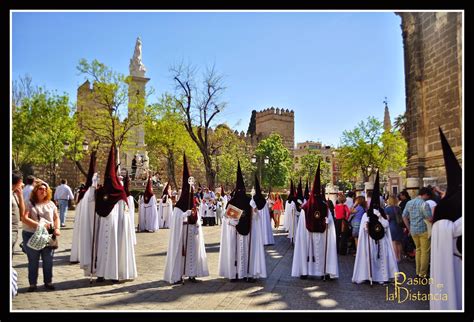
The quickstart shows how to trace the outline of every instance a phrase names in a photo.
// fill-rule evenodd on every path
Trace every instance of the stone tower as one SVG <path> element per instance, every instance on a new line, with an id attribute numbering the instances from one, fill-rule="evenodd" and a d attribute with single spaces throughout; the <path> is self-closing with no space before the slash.
<path id="1" fill-rule="evenodd" d="M 145 96 L 146 92 L 145 88 L 147 83 L 150 79 L 145 77 L 146 69 L 142 61 L 142 43 L 140 37 L 137 38 L 133 56 L 130 60 L 129 70 L 130 76 L 130 81 L 128 93 L 128 118 L 135 118 L 143 123 L 137 126 L 134 126 L 130 131 L 129 141 L 131 145 L 127 146 L 121 154 L 121 165 L 130 171 L 133 159 L 136 154 L 140 154 L 143 159 L 147 160 L 148 158 L 144 136 L 144 128 L 143 121 L 145 102 Z M 132 112 L 136 108 L 136 113 Z"/>
<path id="2" fill-rule="evenodd" d="M 387 103 L 387 100 L 385 100 L 384 103 L 385 103 L 384 120 L 384 130 L 386 131 L 390 131 L 391 127 L 391 124 L 389 111 Z"/>
<path id="3" fill-rule="evenodd" d="M 277 133 L 282 136 L 284 145 L 293 153 L 294 147 L 294 111 L 292 110 L 271 107 L 255 113 L 255 133 L 257 137 L 257 143 L 268 136 L 273 133 Z"/>
<path id="4" fill-rule="evenodd" d="M 406 134 L 408 143 L 407 188 L 411 188 L 413 192 L 423 185 L 432 184 L 444 185 L 446 181 L 442 150 L 438 131 L 438 127 L 442 128 L 456 156 L 461 160 L 462 146 L 462 13 L 454 12 L 400 12 L 403 40 L 405 60 L 406 114 L 407 117 Z"/>

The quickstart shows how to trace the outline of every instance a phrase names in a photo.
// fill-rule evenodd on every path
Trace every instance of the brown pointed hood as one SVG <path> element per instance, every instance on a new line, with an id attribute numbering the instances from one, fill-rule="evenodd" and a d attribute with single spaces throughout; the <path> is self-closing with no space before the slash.
<path id="1" fill-rule="evenodd" d="M 236 227 L 239 234 L 243 235 L 247 235 L 250 231 L 251 217 L 251 213 L 250 198 L 246 195 L 246 191 L 242 173 L 240 165 L 240 161 L 238 161 L 237 172 L 236 185 L 234 195 L 228 204 L 232 205 L 244 211 L 243 212 Z"/>
<path id="2" fill-rule="evenodd" d="M 445 136 L 440 127 L 439 132 L 442 146 L 447 180 L 447 187 L 445 196 L 439 202 L 436 207 L 433 219 L 433 223 L 439 220 L 446 219 L 453 221 L 453 222 L 462 216 L 462 169 Z"/>
<path id="3" fill-rule="evenodd" d="M 190 190 L 190 184 L 189 186 L 188 180 L 190 176 L 186 157 L 185 152 L 183 155 L 183 171 L 181 191 L 180 197 L 175 206 L 176 207 L 180 209 L 184 212 L 188 211 L 186 210 L 191 210 L 193 206 L 192 204 L 193 200 L 192 198 L 193 192 L 193 188 L 192 186 Z"/>
<path id="4" fill-rule="evenodd" d="M 78 202 L 82 199 L 85 193 L 92 184 L 93 177 L 96 172 L 96 159 L 97 159 L 96 155 L 97 153 L 95 149 L 91 154 L 87 178 L 85 186 L 79 191 L 78 200 Z"/>
<path id="5" fill-rule="evenodd" d="M 266 203 L 266 200 L 261 191 L 261 189 L 260 184 L 256 175 L 255 176 L 255 194 L 253 197 L 254 200 L 257 206 L 258 211 L 259 210 L 262 210 L 264 207 Z"/>
<path id="6" fill-rule="evenodd" d="M 109 154 L 108 160 L 106 168 L 104 175 L 104 185 L 97 189 L 96 200 L 96 211 L 99 216 L 105 217 L 109 215 L 115 205 L 119 200 L 123 200 L 127 203 L 127 196 L 124 190 L 124 188 L 119 181 L 115 169 L 115 146 L 116 145 L 112 144 Z"/>

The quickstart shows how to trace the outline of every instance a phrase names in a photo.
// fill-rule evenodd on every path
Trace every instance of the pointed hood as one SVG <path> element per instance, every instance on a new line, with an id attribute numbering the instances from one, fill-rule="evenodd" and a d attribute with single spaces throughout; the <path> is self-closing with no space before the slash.
<path id="1" fill-rule="evenodd" d="M 260 184 L 256 175 L 255 176 L 255 194 L 253 197 L 254 200 L 257 206 L 258 211 L 259 210 L 262 210 L 264 207 L 266 203 L 266 200 L 261 191 L 261 189 Z"/>
<path id="2" fill-rule="evenodd" d="M 169 192 L 168 192 L 170 187 L 169 184 L 169 182 L 168 182 L 163 190 L 162 197 L 163 199 L 165 196 L 169 196 Z"/>
<path id="3" fill-rule="evenodd" d="M 150 200 L 154 195 L 151 179 L 150 175 L 149 177 L 148 175 L 147 185 L 145 189 L 144 196 L 144 200 L 145 204 L 148 204 Z"/>
<path id="4" fill-rule="evenodd" d="M 462 216 L 462 169 L 451 148 L 441 128 L 439 128 L 440 137 L 442 146 L 447 180 L 447 187 L 445 196 L 440 200 L 435 209 L 433 220 L 433 224 L 438 220 L 447 219 L 453 221 L 455 221 Z"/>
<path id="5" fill-rule="evenodd" d="M 124 190 L 127 196 L 127 197 L 131 195 L 130 190 L 130 178 L 128 172 L 128 170 L 126 170 L 126 172 L 125 176 L 123 180 L 123 184 Z"/>
<path id="6" fill-rule="evenodd" d="M 309 200 L 309 197 L 310 193 L 308 184 L 308 180 L 307 178 L 306 183 L 304 194 L 304 198 L 305 200 Z"/>
<path id="7" fill-rule="evenodd" d="M 79 191 L 78 200 L 78 202 L 82 199 L 85 193 L 88 189 L 88 188 L 92 186 L 94 173 L 96 173 L 96 162 L 97 156 L 96 158 L 97 153 L 95 149 L 91 154 L 90 159 L 89 167 L 85 186 Z"/>
<path id="8" fill-rule="evenodd" d="M 238 161 L 237 171 L 236 184 L 234 195 L 228 204 L 232 205 L 244 211 L 243 212 L 236 227 L 239 234 L 243 235 L 247 235 L 250 231 L 251 217 L 251 213 L 250 198 L 246 194 L 245 186 L 241 169 L 240 165 L 240 161 Z"/>
<path id="9" fill-rule="evenodd" d="M 290 183 L 290 190 L 288 195 L 287 200 L 289 203 L 294 202 L 296 202 L 294 186 L 293 180 L 291 178 Z"/>
<path id="10" fill-rule="evenodd" d="M 183 171 L 181 191 L 180 197 L 175 206 L 176 207 L 180 209 L 184 212 L 185 212 L 192 209 L 192 204 L 193 188 L 189 186 L 188 180 L 190 176 L 188 168 L 187 160 L 184 152 L 183 155 Z"/>
<path id="11" fill-rule="evenodd" d="M 374 212 L 374 210 L 378 210 L 383 217 L 387 219 L 385 215 L 384 211 L 380 204 L 380 192 L 379 175 L 379 171 L 377 171 L 376 177 L 374 185 L 373 192 L 369 208 L 367 211 L 368 220 L 369 220 L 368 224 L 368 228 L 369 236 L 375 240 L 379 240 L 383 238 L 385 234 L 384 229 L 377 216 Z"/>
<path id="12" fill-rule="evenodd" d="M 125 192 L 124 188 L 119 181 L 118 177 L 115 170 L 116 169 L 115 160 L 115 144 L 112 144 L 109 154 L 108 160 L 106 168 L 104 175 L 104 181 L 103 186 L 97 189 L 96 200 L 96 211 L 99 216 L 105 217 L 109 215 L 115 205 L 119 200 L 123 200 L 127 203 L 127 196 Z"/>
<path id="13" fill-rule="evenodd" d="M 304 198 L 302 186 L 301 178 L 301 176 L 297 187 L 296 196 L 296 208 L 299 213 L 301 211 L 301 207 L 304 201 Z"/>
<path id="14" fill-rule="evenodd" d="M 321 192 L 320 165 L 320 161 L 319 161 L 310 196 L 308 201 L 304 204 L 302 208 L 305 212 L 306 226 L 307 230 L 311 232 L 324 232 L 326 228 L 326 224 L 325 219 L 328 210 L 326 202 L 324 202 Z"/>

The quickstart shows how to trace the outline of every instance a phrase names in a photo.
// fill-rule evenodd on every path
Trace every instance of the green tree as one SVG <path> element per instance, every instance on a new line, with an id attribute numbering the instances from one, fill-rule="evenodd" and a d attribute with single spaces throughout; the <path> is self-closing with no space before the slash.
<path id="1" fill-rule="evenodd" d="M 175 98 L 168 94 L 164 94 L 158 103 L 148 106 L 145 110 L 145 138 L 150 155 L 150 164 L 165 164 L 166 172 L 168 180 L 176 189 L 181 182 L 176 182 L 178 168 L 181 169 L 178 165 L 182 163 L 183 150 L 185 151 L 190 164 L 196 163 L 200 155 L 196 145 L 189 136 L 184 126 L 182 116 L 177 105 Z"/>
<path id="2" fill-rule="evenodd" d="M 301 177 L 303 181 L 309 180 L 310 185 L 313 183 L 314 177 L 316 173 L 318 162 L 321 161 L 321 181 L 323 185 L 330 182 L 331 177 L 330 168 L 330 163 L 326 162 L 323 156 L 319 151 L 315 150 L 311 150 L 307 149 L 307 154 L 303 155 L 300 160 L 301 165 L 297 171 L 295 171 L 295 176 L 291 178 L 297 181 Z"/>
<path id="3" fill-rule="evenodd" d="M 267 165 L 260 164 L 263 173 L 262 176 L 263 185 L 270 188 L 275 187 L 281 187 L 286 186 L 292 167 L 293 162 L 289 150 L 284 146 L 282 138 L 279 134 L 273 133 L 267 138 L 259 142 L 255 151 L 255 153 L 260 160 L 264 160 L 265 156 L 269 157 L 269 161 Z"/>
<path id="4" fill-rule="evenodd" d="M 88 98 L 94 105 L 94 110 L 79 114 L 79 121 L 82 128 L 84 128 L 88 136 L 99 142 L 114 143 L 119 149 L 122 145 L 129 146 L 128 137 L 130 132 L 133 128 L 142 124 L 143 120 L 142 114 L 144 109 L 145 100 L 145 96 L 141 95 L 137 95 L 132 99 L 129 100 L 129 90 L 132 79 L 114 71 L 98 60 L 94 60 L 90 63 L 85 59 L 81 59 L 77 67 L 78 71 L 91 79 L 93 83 L 93 90 Z"/>
<path id="5" fill-rule="evenodd" d="M 361 172 L 363 177 L 364 181 L 368 181 L 369 177 L 377 172 L 378 168 L 382 174 L 388 170 L 393 171 L 397 171 L 406 166 L 406 142 L 398 130 L 388 131 L 384 131 L 382 123 L 373 117 L 369 117 L 366 122 L 361 121 L 355 129 L 351 131 L 344 131 L 341 140 L 341 145 L 338 151 L 338 158 L 340 161 L 343 179 L 355 179 Z"/>
<path id="6" fill-rule="evenodd" d="M 64 142 L 73 140 L 76 129 L 74 120 L 70 115 L 71 109 L 69 105 L 69 100 L 67 95 L 62 95 L 52 94 L 48 92 L 41 92 L 30 98 L 23 99 L 21 106 L 18 110 L 20 115 L 14 118 L 13 130 L 18 129 L 24 120 L 31 120 L 28 124 L 28 135 L 23 143 L 19 144 L 18 141 L 25 134 L 18 134 L 14 132 L 13 147 L 14 154 L 19 155 L 28 156 L 26 159 L 36 164 L 42 165 L 47 164 L 51 175 L 50 179 L 53 185 L 56 185 L 57 168 L 57 162 L 65 155 L 64 146 Z"/>
<path id="7" fill-rule="evenodd" d="M 236 178 L 237 166 L 237 160 L 240 161 L 241 168 L 246 184 L 253 182 L 252 175 L 254 168 L 251 163 L 250 158 L 250 150 L 245 141 L 234 133 L 227 124 L 220 124 L 211 133 L 210 138 L 211 154 L 214 158 L 213 159 L 214 166 L 216 169 L 216 185 L 223 184 L 226 189 L 234 186 Z"/>

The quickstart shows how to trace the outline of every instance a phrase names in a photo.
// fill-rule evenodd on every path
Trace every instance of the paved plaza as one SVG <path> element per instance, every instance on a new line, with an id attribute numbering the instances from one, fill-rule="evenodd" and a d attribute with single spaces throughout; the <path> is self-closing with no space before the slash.
<path id="1" fill-rule="evenodd" d="M 220 233 L 220 226 L 203 227 L 210 276 L 201 279 L 199 283 L 186 283 L 182 285 L 170 285 L 163 280 L 163 276 L 169 233 L 169 229 L 162 229 L 155 233 L 137 233 L 136 257 L 138 273 L 138 278 L 134 280 L 115 284 L 111 282 L 91 283 L 89 277 L 85 277 L 78 264 L 69 264 L 70 252 L 73 227 L 74 211 L 68 211 L 67 227 L 62 229 L 59 249 L 55 252 L 54 262 L 53 281 L 56 287 L 55 292 L 44 289 L 41 268 L 39 273 L 38 291 L 28 294 L 27 258 L 17 245 L 13 260 L 13 266 L 18 272 L 19 294 L 12 302 L 12 311 L 31 310 L 124 310 L 128 311 L 197 310 L 248 310 L 253 311 L 276 310 L 429 310 L 429 302 L 408 300 L 401 303 L 386 300 L 387 294 L 394 291 L 393 285 L 356 285 L 351 282 L 354 260 L 353 255 L 339 256 L 339 279 L 331 281 L 316 279 L 302 280 L 291 276 L 291 270 L 293 247 L 283 231 L 275 231 L 275 245 L 265 247 L 266 256 L 267 278 L 254 283 L 239 282 L 233 283 L 218 276 L 218 268 Z M 415 263 L 404 259 L 399 265 L 399 269 L 410 277 L 414 276 Z M 429 293 L 429 286 L 412 286 L 409 291 Z"/>

